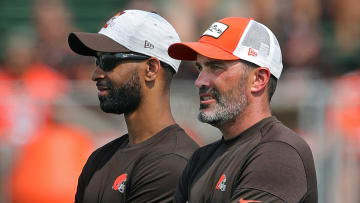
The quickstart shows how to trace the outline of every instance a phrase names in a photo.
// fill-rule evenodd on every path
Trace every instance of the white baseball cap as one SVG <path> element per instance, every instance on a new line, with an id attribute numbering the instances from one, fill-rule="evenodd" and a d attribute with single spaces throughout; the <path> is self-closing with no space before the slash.
<path id="1" fill-rule="evenodd" d="M 181 60 L 196 60 L 198 53 L 209 58 L 224 60 L 236 60 L 241 59 L 255 64 L 259 66 L 269 68 L 272 75 L 279 79 L 283 68 L 281 50 L 278 42 L 274 34 L 264 25 L 255 21 L 251 18 L 230 17 L 222 19 L 212 24 L 204 33 L 198 42 L 191 42 L 175 43 L 169 47 L 168 52 L 171 57 Z"/>
<path id="2" fill-rule="evenodd" d="M 107 22 L 98 33 L 94 33 L 74 32 L 69 34 L 68 42 L 71 49 L 75 52 L 81 55 L 92 56 L 96 56 L 97 52 L 107 52 L 111 53 L 120 52 L 128 52 L 130 51 L 139 53 L 158 58 L 161 61 L 169 65 L 177 72 L 181 61 L 171 58 L 168 54 L 168 47 L 174 43 L 180 42 L 180 39 L 173 26 L 158 14 L 140 10 L 126 10 L 118 13 L 109 20 Z"/>

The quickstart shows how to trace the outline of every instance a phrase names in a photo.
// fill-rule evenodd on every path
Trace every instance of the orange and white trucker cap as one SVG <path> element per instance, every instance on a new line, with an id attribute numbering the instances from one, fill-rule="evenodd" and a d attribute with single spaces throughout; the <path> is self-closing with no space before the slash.
<path id="1" fill-rule="evenodd" d="M 158 58 L 159 60 L 168 64 L 177 72 L 181 61 L 171 58 L 168 54 L 168 47 L 174 43 L 180 42 L 180 39 L 173 26 L 158 14 L 140 10 L 126 10 L 118 13 L 110 19 L 105 24 L 98 33 L 94 33 L 74 32 L 69 34 L 68 42 L 71 49 L 78 54 L 88 56 L 96 56 L 97 52 L 105 52 L 109 53 L 124 52 L 128 52 L 130 51 L 139 53 Z"/>
<path id="2" fill-rule="evenodd" d="M 236 60 L 241 59 L 269 69 L 272 75 L 279 79 L 283 68 L 281 50 L 278 42 L 275 36 L 270 29 L 250 18 L 231 17 L 225 18 L 213 23 L 204 33 L 198 42 L 186 42 L 173 44 L 169 47 L 168 52 L 171 57 L 181 60 L 196 60 L 198 54 L 211 58 L 221 60 Z"/>

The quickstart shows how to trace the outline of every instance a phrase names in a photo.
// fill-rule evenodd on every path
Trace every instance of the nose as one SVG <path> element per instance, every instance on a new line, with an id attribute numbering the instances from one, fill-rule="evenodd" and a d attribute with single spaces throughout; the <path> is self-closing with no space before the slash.
<path id="1" fill-rule="evenodd" d="M 207 88 L 210 84 L 210 80 L 208 79 L 210 79 L 209 75 L 206 71 L 202 70 L 202 72 L 201 70 L 195 82 L 195 86 L 198 88 L 202 87 L 203 86 L 207 86 Z"/>
<path id="2" fill-rule="evenodd" d="M 100 79 L 104 79 L 105 77 L 105 72 L 101 69 L 98 67 L 97 66 L 92 75 L 92 77 L 91 79 L 94 81 L 96 81 Z"/>

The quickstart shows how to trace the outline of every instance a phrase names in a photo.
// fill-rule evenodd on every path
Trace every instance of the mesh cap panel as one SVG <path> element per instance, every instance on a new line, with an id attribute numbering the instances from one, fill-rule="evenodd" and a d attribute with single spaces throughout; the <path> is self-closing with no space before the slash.
<path id="1" fill-rule="evenodd" d="M 259 54 L 265 57 L 269 56 L 270 52 L 269 53 L 270 47 L 270 37 L 268 33 L 265 28 L 261 25 L 257 23 L 252 23 L 249 28 L 247 33 L 243 40 L 242 45 L 245 46 L 250 47 L 259 51 Z"/>

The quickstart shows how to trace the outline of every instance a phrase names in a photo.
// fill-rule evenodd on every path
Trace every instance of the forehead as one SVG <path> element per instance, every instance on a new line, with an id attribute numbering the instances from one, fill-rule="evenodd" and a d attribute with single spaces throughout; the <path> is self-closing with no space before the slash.
<path id="1" fill-rule="evenodd" d="M 223 67 L 227 67 L 227 68 L 235 66 L 241 66 L 243 65 L 240 60 L 222 60 L 209 58 L 205 56 L 198 54 L 197 56 L 197 60 L 195 62 L 196 65 L 205 66 L 218 65 L 222 65 Z"/>
<path id="2" fill-rule="evenodd" d="M 216 65 L 224 67 L 228 67 L 228 65 L 227 61 L 215 59 L 210 58 L 200 55 L 199 56 L 198 54 L 197 59 L 195 62 L 195 66 L 200 67 L 210 67 Z"/>
<path id="3" fill-rule="evenodd" d="M 207 62 L 216 62 L 220 63 L 225 62 L 220 60 L 209 58 L 205 56 L 198 54 L 197 57 L 196 62 L 202 64 L 206 63 Z"/>

